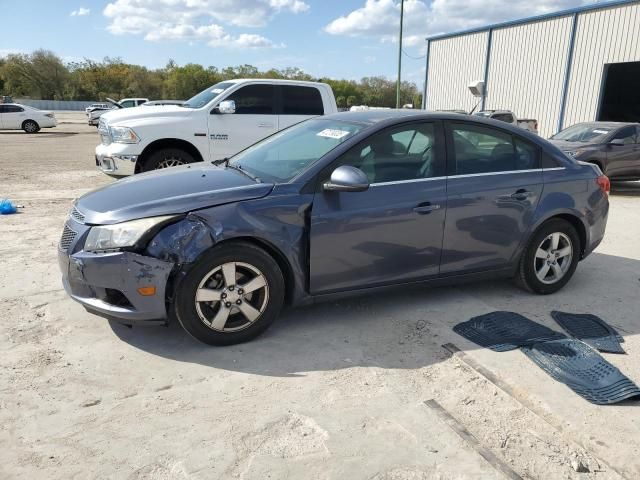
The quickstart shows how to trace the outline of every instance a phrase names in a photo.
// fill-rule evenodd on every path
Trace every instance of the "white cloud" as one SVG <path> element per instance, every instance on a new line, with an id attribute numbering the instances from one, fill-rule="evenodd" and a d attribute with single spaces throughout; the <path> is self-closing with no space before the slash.
<path id="1" fill-rule="evenodd" d="M 508 20 L 553 12 L 592 2 L 581 0 L 538 0 L 534 3 L 530 0 L 434 0 L 430 2 L 423 0 L 404 0 L 404 30 L 403 41 L 407 46 L 424 45 L 425 36 L 456 31 Z M 368 37 L 377 38 L 382 41 L 396 41 L 399 28 L 400 2 L 396 0 L 366 0 L 364 6 L 335 19 L 325 27 L 325 31 L 334 35 L 344 35 L 356 37 Z"/>
<path id="2" fill-rule="evenodd" d="M 250 33 L 230 34 L 224 26 L 252 28 L 263 27 L 278 13 L 285 12 L 296 14 L 307 11 L 310 5 L 301 0 L 116 0 L 106 5 L 103 13 L 110 21 L 107 29 L 113 34 L 119 35 L 126 34 L 143 35 L 146 40 L 153 41 L 174 40 L 201 41 L 216 47 L 220 46 L 242 48 L 273 48 L 282 46 L 261 35 Z"/>
<path id="3" fill-rule="evenodd" d="M 90 9 L 82 7 L 78 8 L 80 9 L 75 10 L 70 13 L 70 16 L 85 16 L 90 14 Z"/>

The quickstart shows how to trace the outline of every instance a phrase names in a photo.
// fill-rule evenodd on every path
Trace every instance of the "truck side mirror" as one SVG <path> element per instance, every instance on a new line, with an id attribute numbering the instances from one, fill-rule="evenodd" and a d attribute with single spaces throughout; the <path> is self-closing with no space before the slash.
<path id="1" fill-rule="evenodd" d="M 216 108 L 214 109 L 214 113 L 227 114 L 234 114 L 236 110 L 235 100 L 225 100 L 220 102 Z"/>

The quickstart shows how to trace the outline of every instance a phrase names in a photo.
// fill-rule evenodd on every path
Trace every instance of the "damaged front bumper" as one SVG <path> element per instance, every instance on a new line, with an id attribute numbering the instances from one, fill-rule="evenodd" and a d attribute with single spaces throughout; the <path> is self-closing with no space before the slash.
<path id="1" fill-rule="evenodd" d="M 167 312 L 165 303 L 167 282 L 173 267 L 173 263 L 130 252 L 96 253 L 81 251 L 71 254 L 59 248 L 58 253 L 59 262 L 63 277 L 63 285 L 69 296 L 83 305 L 87 311 L 109 319 L 114 319 L 127 324 L 146 324 L 165 323 L 167 319 Z M 154 293 L 150 295 L 152 287 Z"/>

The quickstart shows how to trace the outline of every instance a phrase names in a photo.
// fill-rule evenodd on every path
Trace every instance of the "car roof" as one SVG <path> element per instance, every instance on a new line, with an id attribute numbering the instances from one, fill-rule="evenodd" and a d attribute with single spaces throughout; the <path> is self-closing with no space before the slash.
<path id="1" fill-rule="evenodd" d="M 370 125 L 376 124 L 382 122 L 386 122 L 393 124 L 395 120 L 401 121 L 406 120 L 461 120 L 506 128 L 510 128 L 510 124 L 477 116 L 454 112 L 432 111 L 408 109 L 373 109 L 371 110 L 341 112 L 328 115 L 322 118 L 346 121 Z"/>
<path id="2" fill-rule="evenodd" d="M 594 121 L 592 122 L 582 122 L 578 124 L 583 125 L 587 125 L 597 127 L 609 127 L 613 128 L 625 126 L 639 125 L 639 122 L 625 122 L 603 121 Z"/>
<path id="3" fill-rule="evenodd" d="M 219 83 L 238 83 L 255 82 L 259 82 L 277 84 L 304 85 L 314 86 L 323 85 L 327 85 L 326 83 L 322 82 L 305 81 L 301 80 L 283 79 L 257 78 L 241 78 L 237 79 L 233 79 L 225 80 Z"/>

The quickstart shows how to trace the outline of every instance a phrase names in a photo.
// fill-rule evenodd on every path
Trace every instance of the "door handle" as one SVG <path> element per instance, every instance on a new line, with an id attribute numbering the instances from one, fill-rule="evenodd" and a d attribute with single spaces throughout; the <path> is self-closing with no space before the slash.
<path id="1" fill-rule="evenodd" d="M 259 127 L 271 128 L 273 127 L 273 123 L 259 123 L 258 126 Z"/>
<path id="2" fill-rule="evenodd" d="M 419 214 L 428 214 L 440 208 L 440 205 L 434 204 L 429 203 L 431 202 L 426 202 L 414 207 L 413 211 Z"/>
<path id="3" fill-rule="evenodd" d="M 497 198 L 500 200 L 511 200 L 524 201 L 534 196 L 534 193 L 524 189 L 520 189 L 513 193 L 514 194 L 501 195 Z"/>

